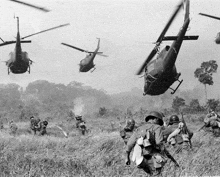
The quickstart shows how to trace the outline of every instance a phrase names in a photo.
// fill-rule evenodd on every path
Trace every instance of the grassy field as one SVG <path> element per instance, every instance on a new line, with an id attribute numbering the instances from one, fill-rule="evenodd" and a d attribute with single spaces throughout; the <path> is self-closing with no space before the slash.
<path id="1" fill-rule="evenodd" d="M 130 167 L 125 165 L 125 157 L 124 144 L 119 135 L 118 128 L 118 122 L 113 118 L 108 118 L 90 119 L 87 120 L 87 125 L 91 132 L 83 137 L 74 127 L 74 122 L 71 123 L 63 122 L 63 128 L 69 133 L 69 137 L 65 138 L 61 131 L 55 127 L 56 123 L 50 123 L 48 129 L 49 136 L 33 136 L 28 129 L 28 123 L 22 122 L 17 124 L 19 128 L 16 136 L 9 135 L 7 125 L 5 125 L 3 130 L 0 131 L 0 177 L 132 177 L 139 177 L 146 176 L 146 174 L 136 168 L 133 163 Z M 174 155 L 181 167 L 179 169 L 175 169 L 173 163 L 168 160 L 163 172 L 163 177 L 174 176 L 215 176 L 220 175 L 220 138 L 213 137 L 211 133 L 207 133 L 203 131 L 197 132 L 195 131 L 203 124 L 199 121 L 199 116 L 188 116 L 186 119 L 188 127 L 195 132 L 192 140 L 193 148 L 192 152 L 179 156 L 178 154 Z M 116 123 L 112 130 L 111 121 L 117 122 Z"/>

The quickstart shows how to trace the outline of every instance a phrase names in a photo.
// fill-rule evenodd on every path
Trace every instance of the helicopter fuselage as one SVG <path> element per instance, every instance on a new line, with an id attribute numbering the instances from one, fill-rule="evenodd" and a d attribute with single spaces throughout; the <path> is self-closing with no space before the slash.
<path id="1" fill-rule="evenodd" d="M 181 46 L 190 21 L 189 18 L 184 22 L 182 29 L 178 32 L 177 39 L 173 42 L 171 46 L 166 46 L 158 55 L 156 59 L 152 61 L 146 66 L 145 71 L 145 77 L 144 75 L 145 80 L 144 91 L 144 95 L 148 94 L 149 95 L 158 95 L 163 94 L 166 90 L 170 88 L 170 87 L 174 82 L 178 80 L 180 73 L 177 73 L 176 67 L 175 66 L 175 62 Z"/>
<path id="2" fill-rule="evenodd" d="M 20 74 L 25 73 L 28 69 L 28 67 L 30 72 L 30 58 L 29 60 L 27 52 L 23 52 L 21 47 L 20 36 L 19 32 L 18 31 L 17 36 L 16 44 L 14 52 L 12 52 L 9 54 L 10 58 L 6 63 L 6 64 L 8 67 L 8 75 L 9 73 L 9 69 L 10 69 L 12 73 L 16 74 Z"/>
<path id="3" fill-rule="evenodd" d="M 16 74 L 20 74 L 24 73 L 28 70 L 30 63 L 30 58 L 29 60 L 27 52 L 21 52 L 17 54 L 19 55 L 16 55 L 16 52 L 12 52 L 9 54 L 10 58 L 6 63 L 6 64 L 12 73 Z"/>
<path id="4" fill-rule="evenodd" d="M 79 71 L 82 72 L 87 72 L 93 68 L 95 67 L 94 60 L 96 55 L 98 51 L 98 50 L 93 53 L 88 54 L 83 60 L 81 60 L 79 65 L 80 65 Z"/>

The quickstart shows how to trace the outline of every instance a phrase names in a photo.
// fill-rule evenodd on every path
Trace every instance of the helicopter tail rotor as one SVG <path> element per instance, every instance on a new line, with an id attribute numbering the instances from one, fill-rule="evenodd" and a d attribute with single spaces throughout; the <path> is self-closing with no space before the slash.
<path id="1" fill-rule="evenodd" d="M 137 72 L 136 74 L 139 75 L 141 74 L 146 66 L 153 58 L 156 54 L 160 45 L 163 40 L 164 36 L 172 23 L 179 11 L 183 5 L 183 2 L 181 2 L 177 7 L 173 14 L 164 28 L 156 42 L 156 45 L 147 58 L 140 68 Z"/>

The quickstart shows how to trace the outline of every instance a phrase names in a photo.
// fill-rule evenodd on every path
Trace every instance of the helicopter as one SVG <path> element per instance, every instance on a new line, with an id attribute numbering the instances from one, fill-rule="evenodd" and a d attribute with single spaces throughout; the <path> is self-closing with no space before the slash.
<path id="1" fill-rule="evenodd" d="M 31 43 L 31 41 L 29 40 L 21 40 L 28 37 L 38 34 L 51 30 L 69 25 L 70 24 L 65 24 L 48 29 L 32 34 L 24 37 L 20 38 L 19 25 L 19 17 L 15 17 L 17 18 L 17 34 L 16 41 L 4 41 L 1 37 L 0 39 L 3 43 L 0 44 L 0 46 L 3 46 L 11 44 L 16 43 L 14 52 L 10 52 L 9 55 L 10 60 L 5 61 L 6 65 L 8 68 L 8 73 L 9 75 L 10 71 L 15 74 L 21 74 L 26 72 L 27 70 L 30 75 L 30 65 L 34 62 L 28 57 L 28 53 L 24 51 L 22 51 L 21 44 L 22 43 Z"/>
<path id="2" fill-rule="evenodd" d="M 136 74 L 139 75 L 144 71 L 144 80 L 145 82 L 143 95 L 159 95 L 165 93 L 168 89 L 172 90 L 171 94 L 174 94 L 184 80 L 179 80 L 181 73 L 177 73 L 175 63 L 180 49 L 182 44 L 183 40 L 197 40 L 199 36 L 185 36 L 188 26 L 190 22 L 189 15 L 189 0 L 185 0 L 185 1 L 180 3 L 177 7 L 173 14 L 164 28 L 156 42 L 155 46 L 149 55 Z M 165 35 L 171 24 L 181 8 L 181 7 L 185 5 L 185 12 L 184 21 L 183 25 L 176 36 L 165 36 Z M 171 46 L 165 46 L 159 53 L 160 45 L 163 41 L 169 41 L 172 40 L 173 42 Z M 179 82 L 178 86 L 174 89 L 170 87 L 175 81 Z M 153 61 L 153 57 L 158 53 L 157 57 Z"/>
<path id="3" fill-rule="evenodd" d="M 45 8 L 41 7 L 28 3 L 22 1 L 14 0 L 8 0 L 10 1 L 18 3 L 24 5 L 34 8 L 38 10 L 40 10 L 44 12 L 48 12 L 51 11 Z"/>
<path id="4" fill-rule="evenodd" d="M 202 13 L 199 13 L 199 15 L 200 15 L 208 17 L 215 19 L 220 20 L 220 17 L 218 17 L 206 14 Z M 215 39 L 215 43 L 218 44 L 220 44 L 220 32 L 218 33 L 217 34 L 217 35 Z"/>
<path id="5" fill-rule="evenodd" d="M 91 73 L 96 69 L 95 67 L 94 60 L 96 55 L 97 55 L 105 57 L 109 57 L 108 56 L 103 54 L 103 52 L 98 52 L 98 51 L 100 47 L 100 38 L 96 38 L 98 39 L 98 43 L 97 47 L 94 52 L 90 52 L 86 50 L 64 43 L 60 43 L 63 45 L 73 48 L 82 52 L 83 52 L 87 53 L 86 57 L 80 61 L 79 67 L 80 65 L 79 72 L 87 72 L 93 68 L 93 71 L 92 69 Z"/>

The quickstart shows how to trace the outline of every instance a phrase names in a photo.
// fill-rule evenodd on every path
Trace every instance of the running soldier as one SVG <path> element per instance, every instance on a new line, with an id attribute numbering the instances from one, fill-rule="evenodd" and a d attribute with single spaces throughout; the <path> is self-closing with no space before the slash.
<path id="1" fill-rule="evenodd" d="M 42 136 L 47 134 L 46 127 L 47 129 L 48 121 L 44 120 L 46 121 L 42 121 L 40 122 L 39 135 L 43 135 Z"/>
<path id="2" fill-rule="evenodd" d="M 83 119 L 82 121 L 82 116 L 80 115 L 76 116 L 75 115 L 76 123 L 76 128 L 79 129 L 83 136 L 84 135 L 85 135 L 86 130 L 87 131 L 86 127 L 86 123 Z"/>
<path id="3" fill-rule="evenodd" d="M 36 135 L 36 131 L 40 128 L 39 122 L 40 124 L 40 119 L 38 118 L 33 117 L 35 116 L 31 116 L 30 119 L 30 128 L 34 133 L 34 135 Z"/>
<path id="4" fill-rule="evenodd" d="M 162 127 L 164 123 L 162 119 L 162 117 L 161 113 L 153 111 L 145 118 L 146 123 L 138 128 L 133 134 L 129 140 L 128 141 L 126 148 L 127 156 L 126 165 L 130 165 L 130 153 L 134 147 L 134 149 L 132 159 L 136 164 L 137 168 L 139 168 L 143 170 L 148 174 L 153 175 L 157 175 L 161 174 L 163 166 L 165 165 L 167 160 L 166 161 L 165 155 L 169 158 L 174 162 L 176 166 L 180 166 L 178 164 L 166 149 L 163 143 L 163 140 Z"/>

